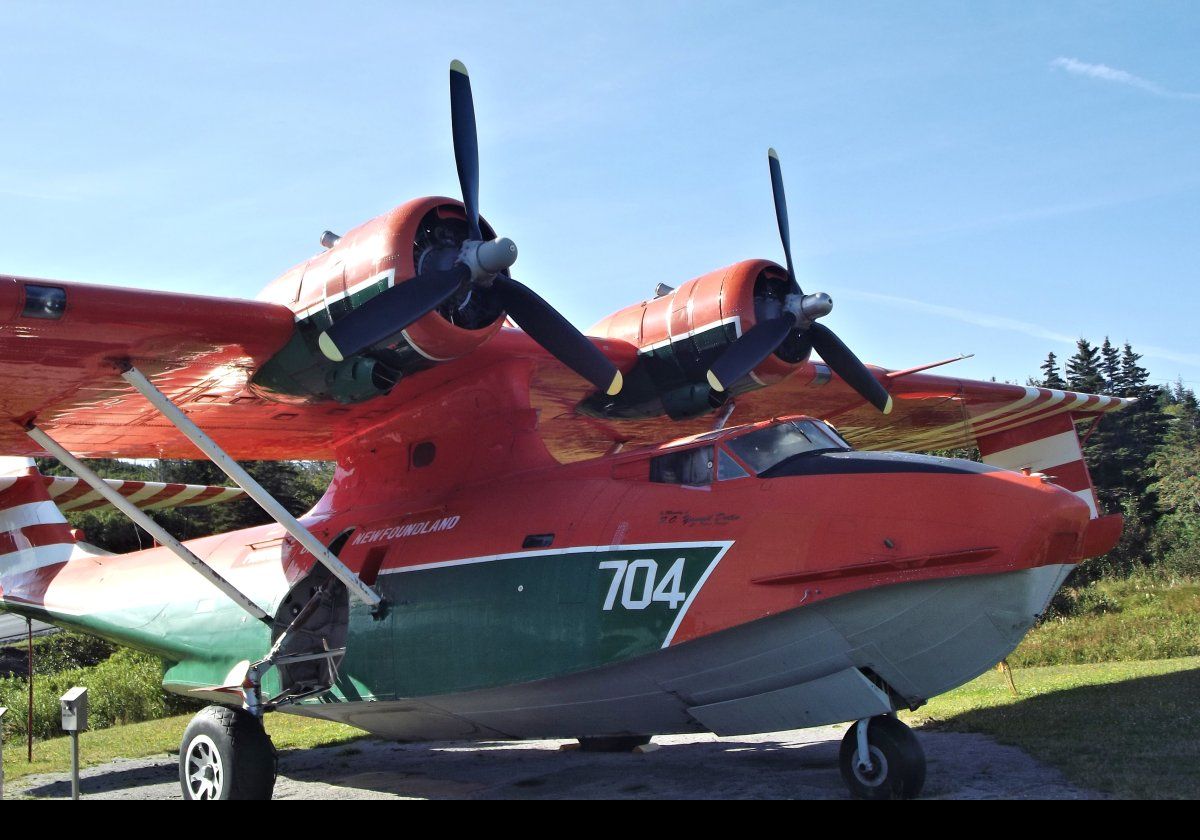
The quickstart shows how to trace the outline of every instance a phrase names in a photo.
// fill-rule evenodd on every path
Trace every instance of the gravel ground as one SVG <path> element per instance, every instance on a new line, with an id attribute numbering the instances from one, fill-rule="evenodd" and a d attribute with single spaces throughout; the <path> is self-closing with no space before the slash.
<path id="1" fill-rule="evenodd" d="M 671 736 L 654 739 L 658 748 L 645 754 L 589 754 L 562 749 L 563 741 L 401 744 L 367 739 L 335 747 L 281 753 L 275 799 L 480 799 L 669 798 L 838 799 L 847 797 L 838 769 L 838 746 L 844 727 L 824 727 L 810 730 L 722 739 L 711 736 Z M 1059 772 L 1035 761 L 1017 748 L 1000 745 L 984 735 L 922 731 L 919 736 L 929 761 L 924 797 L 954 799 L 1001 798 L 1095 798 L 1099 795 L 1070 785 Z M 87 769 L 80 785 L 87 799 L 180 799 L 175 756 L 120 761 Z M 10 784 L 8 795 L 42 798 L 69 797 L 69 781 L 45 774 Z"/>

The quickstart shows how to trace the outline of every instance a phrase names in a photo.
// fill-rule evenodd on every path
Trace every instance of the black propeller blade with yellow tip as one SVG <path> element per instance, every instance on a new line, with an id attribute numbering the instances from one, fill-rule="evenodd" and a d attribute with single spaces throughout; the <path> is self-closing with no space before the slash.
<path id="1" fill-rule="evenodd" d="M 453 147 L 467 224 L 467 240 L 455 265 L 447 270 L 427 272 L 397 284 L 351 311 L 319 336 L 318 343 L 324 355 L 336 362 L 386 343 L 469 285 L 474 293 L 493 296 L 518 326 L 562 363 L 611 397 L 621 391 L 623 376 L 611 361 L 585 336 L 535 292 L 504 274 L 516 262 L 517 248 L 510 239 L 482 240 L 479 206 L 479 152 L 472 91 L 467 68 L 457 59 L 449 66 Z"/>
<path id="2" fill-rule="evenodd" d="M 890 413 L 893 405 L 891 396 L 860 360 L 829 328 L 817 323 L 817 319 L 827 315 L 832 309 L 832 299 L 824 293 L 804 295 L 796 278 L 791 250 L 790 231 L 780 160 L 774 149 L 769 149 L 768 158 L 777 222 L 789 279 L 789 291 L 785 299 L 783 312 L 777 317 L 758 322 L 729 346 L 707 372 L 709 383 L 715 392 L 723 392 L 748 375 L 767 359 L 794 333 L 802 334 L 827 365 L 865 400 L 884 414 Z"/>

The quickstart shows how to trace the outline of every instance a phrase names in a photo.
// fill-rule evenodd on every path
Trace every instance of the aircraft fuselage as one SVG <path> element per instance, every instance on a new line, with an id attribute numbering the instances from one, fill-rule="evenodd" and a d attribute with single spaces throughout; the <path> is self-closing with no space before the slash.
<path id="1" fill-rule="evenodd" d="M 382 618 L 357 605 L 350 607 L 338 683 L 323 699 L 285 709 L 339 719 L 394 737 L 562 736 L 756 727 L 787 728 L 879 714 L 874 705 L 914 706 L 979 674 L 1015 647 L 1077 559 L 1091 512 L 1078 497 L 1042 479 L 967 462 L 894 453 L 818 451 L 784 460 L 759 474 L 735 448 L 744 428 L 676 443 L 409 496 L 370 493 L 371 476 L 340 470 L 326 498 L 304 523 L 327 543 L 339 540 L 339 557 L 387 599 Z M 236 678 L 238 664 L 260 658 L 271 645 L 270 629 L 249 619 L 163 549 L 39 570 L 48 615 L 159 655 L 170 663 L 164 683 L 172 690 L 229 702 L 213 690 Z M 282 614 L 289 589 L 310 570 L 312 561 L 273 525 L 193 541 L 189 547 L 270 612 Z M 766 695 L 785 689 L 845 700 L 797 698 L 754 711 Z M 408 469 L 436 470 L 441 453 L 412 450 Z"/>

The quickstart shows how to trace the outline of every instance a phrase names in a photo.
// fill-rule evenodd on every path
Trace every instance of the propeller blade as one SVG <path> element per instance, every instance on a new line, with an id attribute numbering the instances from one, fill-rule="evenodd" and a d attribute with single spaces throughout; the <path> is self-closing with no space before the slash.
<path id="1" fill-rule="evenodd" d="M 848 347 L 827 327 L 815 322 L 808 331 L 813 347 L 825 363 L 861 396 L 885 415 L 891 413 L 893 406 L 892 397 Z"/>
<path id="2" fill-rule="evenodd" d="M 491 289 L 510 316 L 531 338 L 564 364 L 606 394 L 613 396 L 620 392 L 623 384 L 622 374 L 598 348 L 558 312 L 528 287 L 504 275 L 497 275 Z"/>
<path id="3" fill-rule="evenodd" d="M 347 357 L 364 351 L 394 336 L 437 308 L 456 292 L 461 285 L 471 279 L 471 271 L 465 264 L 459 264 L 448 270 L 428 272 L 393 286 L 353 310 L 320 335 L 317 343 L 325 356 L 334 361 L 341 361 Z"/>
<path id="4" fill-rule="evenodd" d="M 453 60 L 450 67 L 450 87 L 453 145 L 461 192 L 467 218 L 470 238 L 474 240 L 482 240 L 479 216 L 479 158 L 477 133 L 471 86 L 467 69 L 461 61 Z"/>
<path id="5" fill-rule="evenodd" d="M 730 345 L 714 363 L 708 373 L 709 384 L 717 392 L 723 391 L 750 373 L 771 355 L 787 337 L 796 324 L 795 316 L 785 311 L 781 316 L 759 322 Z"/>
<path id="6" fill-rule="evenodd" d="M 773 195 L 779 233 L 785 256 L 786 266 L 794 294 L 803 294 L 797 281 L 792 257 L 790 237 L 790 229 L 780 161 L 777 153 L 774 148 L 769 148 L 768 155 Z"/>

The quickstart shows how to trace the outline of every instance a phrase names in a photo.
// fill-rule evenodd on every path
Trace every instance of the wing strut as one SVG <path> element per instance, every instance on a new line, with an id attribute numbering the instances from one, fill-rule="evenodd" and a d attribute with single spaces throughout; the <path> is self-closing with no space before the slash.
<path id="1" fill-rule="evenodd" d="M 88 466 L 74 456 L 46 433 L 34 425 L 30 425 L 25 431 L 35 442 L 65 465 L 102 496 L 160 543 L 202 575 L 245 611 L 258 620 L 269 624 L 272 618 L 254 602 L 160 526 L 143 511 L 110 486 Z"/>
<path id="2" fill-rule="evenodd" d="M 361 601 L 375 610 L 381 606 L 382 598 L 346 566 L 241 467 L 235 460 L 228 455 L 180 409 L 136 368 L 126 362 L 121 377 L 140 393 L 180 431 L 272 517 L 281 526 L 321 563 Z"/>

